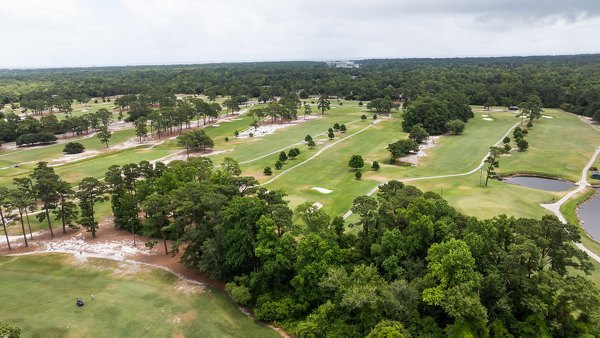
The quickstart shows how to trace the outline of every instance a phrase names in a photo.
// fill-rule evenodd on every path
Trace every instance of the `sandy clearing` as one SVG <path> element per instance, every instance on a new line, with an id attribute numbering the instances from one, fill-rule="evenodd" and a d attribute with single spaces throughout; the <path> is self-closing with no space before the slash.
<path id="1" fill-rule="evenodd" d="M 320 187 L 313 187 L 310 189 L 315 190 L 319 192 L 324 194 L 328 194 L 334 191 L 332 190 Z"/>
<path id="2" fill-rule="evenodd" d="M 96 150 L 90 150 L 77 154 L 66 154 L 58 158 L 51 160 L 49 166 L 57 166 L 62 165 L 68 163 L 77 161 L 93 157 L 99 154 L 100 154 L 100 152 Z"/>
<path id="3" fill-rule="evenodd" d="M 555 118 L 553 116 L 543 115 L 542 116 L 544 118 L 551 119 Z"/>
<path id="4" fill-rule="evenodd" d="M 488 118 L 484 117 L 483 120 L 488 121 L 494 121 L 494 119 L 492 118 L 486 117 Z"/>
<path id="5" fill-rule="evenodd" d="M 423 157 L 428 155 L 426 151 L 425 150 L 435 147 L 437 144 L 436 140 L 437 141 L 440 137 L 441 136 L 431 136 L 423 143 L 419 145 L 419 151 L 416 153 L 408 155 L 404 157 L 402 157 L 402 161 L 405 162 L 410 163 L 413 165 L 417 165 L 420 157 Z"/>
<path id="6" fill-rule="evenodd" d="M 268 124 L 261 125 L 256 128 L 255 127 L 251 127 L 239 133 L 238 138 L 249 138 L 251 133 L 255 137 L 259 137 L 268 135 L 274 133 L 278 130 L 284 128 L 297 125 L 304 122 L 319 117 L 307 117 L 309 118 L 295 120 L 288 123 L 284 123 Z"/>
<path id="7" fill-rule="evenodd" d="M 489 117 L 489 115 L 487 114 L 482 114 L 484 115 L 480 115 L 485 118 L 485 117 Z"/>

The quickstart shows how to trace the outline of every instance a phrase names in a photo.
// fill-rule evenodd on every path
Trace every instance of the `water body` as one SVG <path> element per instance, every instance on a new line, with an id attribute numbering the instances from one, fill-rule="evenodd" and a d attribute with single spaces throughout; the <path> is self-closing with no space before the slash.
<path id="1" fill-rule="evenodd" d="M 559 180 L 547 178 L 538 177 L 520 176 L 515 176 L 503 180 L 504 182 L 541 190 L 558 192 L 570 190 L 576 186 L 573 183 L 566 181 Z"/>
<path id="2" fill-rule="evenodd" d="M 596 194 L 593 196 L 586 202 L 580 206 L 579 211 L 579 217 L 581 221 L 584 221 L 582 225 L 588 234 L 590 234 L 595 241 L 600 241 L 600 188 L 596 188 Z"/>

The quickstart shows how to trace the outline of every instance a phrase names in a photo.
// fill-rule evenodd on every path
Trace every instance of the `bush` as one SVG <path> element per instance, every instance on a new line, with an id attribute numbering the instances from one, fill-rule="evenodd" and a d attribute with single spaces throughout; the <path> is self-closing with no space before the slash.
<path id="1" fill-rule="evenodd" d="M 360 180 L 362 176 L 362 175 L 361 171 L 356 171 L 355 174 L 355 178 L 356 180 Z"/>
<path id="2" fill-rule="evenodd" d="M 463 133 L 465 128 L 465 123 L 459 119 L 455 119 L 450 121 L 445 124 L 446 128 L 450 133 L 455 135 L 459 135 Z"/>
<path id="3" fill-rule="evenodd" d="M 227 283 L 225 288 L 227 292 L 231 295 L 235 302 L 243 306 L 247 306 L 251 303 L 252 297 L 248 288 L 244 286 L 238 286 L 235 282 Z"/>
<path id="4" fill-rule="evenodd" d="M 279 161 L 276 161 L 275 165 L 275 169 L 278 170 L 282 169 L 283 164 L 282 162 L 278 160 Z"/>
<path id="5" fill-rule="evenodd" d="M 18 327 L 13 326 L 5 323 L 0 323 L 0 337 L 7 338 L 16 338 L 20 337 L 21 329 Z"/>
<path id="6" fill-rule="evenodd" d="M 76 142 L 70 142 L 66 144 L 63 150 L 64 153 L 69 154 L 76 154 L 84 152 L 85 148 L 83 145 L 83 144 Z"/>
<path id="7" fill-rule="evenodd" d="M 375 160 L 372 164 L 372 167 L 371 167 L 373 171 L 378 171 L 380 168 L 380 166 L 378 162 L 376 161 Z"/>
<path id="8" fill-rule="evenodd" d="M 268 166 L 264 168 L 263 173 L 266 176 L 271 176 L 272 174 L 272 170 L 270 166 Z"/>

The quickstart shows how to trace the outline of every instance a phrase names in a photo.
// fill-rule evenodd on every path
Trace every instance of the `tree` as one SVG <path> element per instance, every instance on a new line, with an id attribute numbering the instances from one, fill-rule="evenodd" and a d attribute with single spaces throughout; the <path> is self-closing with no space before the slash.
<path id="1" fill-rule="evenodd" d="M 79 200 L 79 204 L 81 212 L 81 216 L 80 221 L 82 226 L 87 229 L 87 231 L 92 233 L 92 237 L 95 238 L 98 227 L 98 223 L 95 219 L 94 212 L 94 207 L 96 203 L 108 200 L 106 193 L 106 185 L 93 177 L 85 177 L 80 183 L 76 195 Z"/>
<path id="2" fill-rule="evenodd" d="M 144 138 L 148 135 L 147 124 L 146 126 L 147 121 L 145 117 L 140 117 L 134 121 L 135 131 L 136 136 L 138 137 L 140 143 L 142 142 L 142 138 Z"/>
<path id="3" fill-rule="evenodd" d="M 504 152 L 503 148 L 502 148 L 494 146 L 490 148 L 490 150 L 489 154 L 485 161 L 488 165 L 486 172 L 486 176 L 485 185 L 486 187 L 488 185 L 488 181 L 491 176 L 495 174 L 493 170 L 499 167 L 499 162 L 498 158 L 501 154 L 505 153 Z"/>
<path id="4" fill-rule="evenodd" d="M 310 140 L 314 140 L 313 139 L 311 135 L 306 135 L 306 137 L 304 139 L 305 142 L 309 142 Z"/>
<path id="5" fill-rule="evenodd" d="M 459 119 L 455 119 L 450 121 L 445 124 L 446 128 L 451 134 L 455 135 L 459 135 L 463 133 L 465 128 L 465 123 Z"/>
<path id="6" fill-rule="evenodd" d="M 352 155 L 351 158 L 348 163 L 348 166 L 356 171 L 361 168 L 364 167 L 364 161 L 361 155 Z"/>
<path id="7" fill-rule="evenodd" d="M 381 320 L 369 333 L 367 338 L 401 338 L 410 337 L 410 335 L 404 327 L 401 322 L 388 320 Z"/>
<path id="8" fill-rule="evenodd" d="M 186 152 L 188 159 L 190 150 L 197 149 L 203 150 L 214 146 L 214 142 L 209 136 L 205 134 L 204 130 L 195 130 L 182 133 L 177 137 L 178 145 L 186 148 Z"/>
<path id="9" fill-rule="evenodd" d="M 356 180 L 360 180 L 362 176 L 362 174 L 360 170 L 357 170 L 355 173 L 355 178 Z"/>
<path id="10" fill-rule="evenodd" d="M 85 150 L 85 146 L 84 148 L 83 144 L 76 142 L 69 142 L 65 144 L 63 151 L 63 152 L 67 154 L 76 154 L 81 153 Z"/>
<path id="11" fill-rule="evenodd" d="M 520 152 L 521 151 L 525 151 L 527 150 L 529 146 L 528 141 L 527 141 L 523 138 L 519 138 L 517 141 L 517 146 Z"/>
<path id="12" fill-rule="evenodd" d="M 310 139 L 312 140 L 309 140 L 307 144 L 310 149 L 311 147 L 311 149 L 315 147 L 316 147 L 316 142 L 315 144 L 314 140 Z"/>
<path id="13" fill-rule="evenodd" d="M 279 160 L 278 159 L 275 163 L 275 169 L 277 170 L 281 170 L 283 166 L 283 163 Z"/>
<path id="14" fill-rule="evenodd" d="M 328 138 L 332 140 L 335 136 L 333 131 L 331 130 L 332 131 L 328 131 Z"/>
<path id="15" fill-rule="evenodd" d="M 279 155 L 279 158 L 278 158 L 281 163 L 285 163 L 286 162 L 288 158 L 287 154 L 283 151 L 281 151 Z"/>
<path id="16" fill-rule="evenodd" d="M 429 133 L 423 127 L 419 122 L 411 127 L 409 135 L 409 139 L 410 139 L 420 144 L 421 143 L 429 137 Z"/>
<path id="17" fill-rule="evenodd" d="M 6 223 L 5 212 L 4 214 L 3 210 L 8 210 L 10 206 L 10 192 L 8 188 L 4 187 L 0 187 L 0 217 L 5 235 L 7 244 L 9 250 L 12 250 L 7 230 Z"/>
<path id="18" fill-rule="evenodd" d="M 289 150 L 287 155 L 289 159 L 293 159 L 299 155 L 300 153 L 299 149 L 297 148 L 293 148 Z"/>
<path id="19" fill-rule="evenodd" d="M 413 140 L 408 139 L 404 139 L 388 145 L 387 149 L 391 154 L 390 163 L 394 163 L 398 157 L 402 157 L 405 156 L 411 152 L 417 152 L 419 149 L 419 145 Z"/>
<path id="20" fill-rule="evenodd" d="M 221 166 L 225 172 L 226 172 L 233 176 L 237 176 L 241 175 L 242 171 L 237 161 L 229 157 L 225 157 L 222 163 L 221 162 Z"/>
<path id="21" fill-rule="evenodd" d="M 168 216 L 170 209 L 170 204 L 167 197 L 157 193 L 154 193 L 146 198 L 142 205 L 142 207 L 146 214 L 146 217 L 144 221 L 144 226 L 146 229 L 147 234 L 152 235 L 159 233 L 162 238 L 166 256 L 168 253 L 168 249 L 166 241 L 166 235 L 165 233 L 169 224 L 169 220 Z"/>
<path id="22" fill-rule="evenodd" d="M 29 211 L 34 211 L 36 208 L 36 200 L 35 193 L 31 179 L 28 176 L 23 178 L 14 178 L 13 183 L 17 192 L 14 193 L 19 196 L 19 199 L 22 199 L 22 203 L 20 202 L 18 203 L 24 205 L 23 210 L 22 210 L 25 214 L 30 234 L 30 239 L 33 239 L 31 226 L 29 218 Z"/>
<path id="23" fill-rule="evenodd" d="M 112 132 L 105 126 L 101 126 L 99 129 L 97 136 L 100 141 L 106 145 L 106 148 L 108 148 L 108 144 L 111 138 L 112 134 Z"/>
<path id="24" fill-rule="evenodd" d="M 542 114 L 541 115 L 542 110 L 543 112 L 541 99 L 536 95 L 528 97 L 526 101 L 525 101 L 520 104 L 521 110 L 521 116 L 524 116 L 528 118 L 530 123 L 533 124 L 533 120 L 536 120 L 540 118 Z"/>
<path id="25" fill-rule="evenodd" d="M 266 176 L 271 176 L 272 174 L 272 170 L 270 166 L 266 166 L 263 171 L 263 174 Z"/>
<path id="26" fill-rule="evenodd" d="M 490 108 L 491 108 L 496 105 L 496 101 L 495 98 L 490 96 L 491 97 L 488 97 L 485 104 L 484 105 L 484 109 L 488 110 L 489 112 Z"/>
<path id="27" fill-rule="evenodd" d="M 102 108 L 98 110 L 94 115 L 99 119 L 103 126 L 108 127 L 112 121 L 112 113 L 106 109 L 104 108 Z"/>
<path id="28" fill-rule="evenodd" d="M 328 100 L 326 95 L 321 95 L 318 100 L 317 105 L 317 106 L 321 112 L 321 114 L 324 114 L 325 111 L 330 110 L 330 101 Z"/>
<path id="29" fill-rule="evenodd" d="M 378 171 L 380 168 L 380 166 L 378 162 L 377 161 L 373 161 L 372 166 L 373 167 L 371 167 L 373 171 Z"/>
<path id="30" fill-rule="evenodd" d="M 63 233 L 66 233 L 66 226 L 74 227 L 78 212 L 77 209 L 77 205 L 71 200 L 75 193 L 70 184 L 67 182 L 60 180 L 58 184 L 57 192 L 59 196 L 59 208 L 52 211 L 56 216 L 55 220 L 62 220 Z"/>
<path id="31" fill-rule="evenodd" d="M 363 122 L 366 121 L 367 117 L 365 114 L 362 114 L 361 117 L 361 119 Z"/>
<path id="32" fill-rule="evenodd" d="M 507 136 L 503 138 L 502 142 L 505 144 L 509 144 L 511 140 L 508 136 Z"/>
<path id="33" fill-rule="evenodd" d="M 377 98 L 370 101 L 367 105 L 367 109 L 374 109 L 378 112 L 381 113 L 385 112 L 386 113 L 392 112 L 391 111 L 394 106 L 394 104 L 392 101 L 389 97 L 384 97 L 386 98 Z"/>
<path id="34" fill-rule="evenodd" d="M 54 236 L 50 219 L 49 210 L 55 208 L 59 198 L 58 192 L 60 179 L 55 173 L 53 168 L 47 166 L 47 162 L 39 162 L 30 176 L 34 183 L 33 187 L 36 197 L 41 200 L 44 213 L 37 214 L 36 217 L 40 222 L 46 219 L 52 238 Z"/>
<path id="35" fill-rule="evenodd" d="M 340 130 L 340 124 L 336 122 L 337 123 L 334 123 L 333 128 L 334 132 L 335 130 L 336 132 Z"/>
<path id="36" fill-rule="evenodd" d="M 304 106 L 304 117 L 303 117 L 305 120 L 306 116 L 307 115 L 311 115 L 312 111 L 312 110 L 310 106 L 310 105 L 305 103 Z"/>
<path id="37" fill-rule="evenodd" d="M 345 124 L 342 124 L 341 126 L 340 124 L 340 130 L 343 134 L 344 133 L 347 131 L 346 125 L 345 127 Z"/>

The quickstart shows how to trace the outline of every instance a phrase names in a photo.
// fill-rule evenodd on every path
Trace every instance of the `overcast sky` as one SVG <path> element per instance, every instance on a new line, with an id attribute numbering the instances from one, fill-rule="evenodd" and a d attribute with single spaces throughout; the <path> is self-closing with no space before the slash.
<path id="1" fill-rule="evenodd" d="M 272 0 L 0 0 L 0 68 L 84 66 L 191 63 L 242 61 L 297 60 L 324 60 L 374 58 L 485 56 L 600 53 L 600 0 Z"/>

